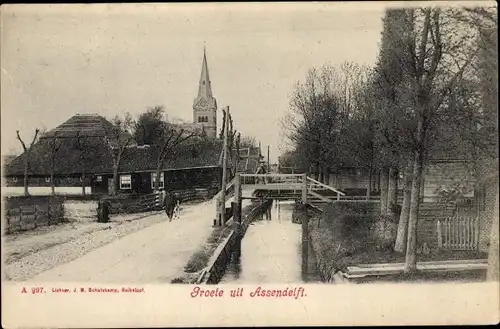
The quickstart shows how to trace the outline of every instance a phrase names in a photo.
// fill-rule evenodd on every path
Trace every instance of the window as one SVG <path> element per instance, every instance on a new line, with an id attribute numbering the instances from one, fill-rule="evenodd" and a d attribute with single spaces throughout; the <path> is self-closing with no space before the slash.
<path id="1" fill-rule="evenodd" d="M 120 178 L 120 189 L 131 189 L 131 175 L 121 175 Z"/>
<path id="2" fill-rule="evenodd" d="M 198 122 L 202 122 L 202 117 L 198 117 Z"/>
<path id="3" fill-rule="evenodd" d="M 51 180 L 50 177 L 46 177 L 45 180 L 46 183 L 50 183 Z"/>
<path id="4" fill-rule="evenodd" d="M 164 187 L 164 173 L 162 172 L 161 171 L 159 185 L 159 189 L 163 189 Z M 152 173 L 151 176 L 151 185 L 154 190 L 154 186 L 156 178 L 156 173 Z"/>
<path id="5" fill-rule="evenodd" d="M 96 176 L 96 182 L 102 182 L 102 176 L 98 175 L 100 176 Z"/>

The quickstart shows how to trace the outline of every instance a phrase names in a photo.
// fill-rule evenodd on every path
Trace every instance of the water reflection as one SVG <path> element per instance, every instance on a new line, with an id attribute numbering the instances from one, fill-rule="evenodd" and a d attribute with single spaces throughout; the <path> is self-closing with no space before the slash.
<path id="1" fill-rule="evenodd" d="M 301 249 L 301 225 L 291 223 L 293 203 L 278 202 L 274 201 L 268 212 L 263 214 L 250 225 L 241 244 L 241 256 L 238 260 L 234 258 L 227 268 L 226 272 L 220 283 L 296 283 L 303 282 L 303 277 L 301 269 L 302 260 Z"/>

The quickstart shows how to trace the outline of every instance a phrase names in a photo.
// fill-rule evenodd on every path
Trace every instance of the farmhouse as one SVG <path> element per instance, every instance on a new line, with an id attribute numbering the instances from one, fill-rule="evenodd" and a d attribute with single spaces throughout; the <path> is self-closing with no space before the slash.
<path id="1" fill-rule="evenodd" d="M 98 115 L 76 115 L 46 134 L 44 134 L 34 146 L 29 157 L 28 178 L 28 186 L 51 186 L 51 176 L 53 177 L 55 186 L 90 186 L 92 193 L 105 194 L 111 187 L 113 168 L 112 152 L 117 146 L 108 137 L 113 126 L 109 121 Z M 174 150 L 166 159 L 161 171 L 160 188 L 177 189 L 203 188 L 208 189 L 217 188 L 220 183 L 222 168 L 220 158 L 222 144 L 219 140 L 197 139 L 185 143 Z M 148 193 L 152 191 L 157 164 L 158 149 L 148 146 L 138 146 L 133 141 L 124 151 L 119 169 L 118 186 L 120 193 Z M 23 186 L 24 168 L 24 161 L 27 154 L 23 153 L 5 166 L 4 178 L 7 186 Z M 56 142 L 59 147 L 55 153 L 53 147 Z"/>

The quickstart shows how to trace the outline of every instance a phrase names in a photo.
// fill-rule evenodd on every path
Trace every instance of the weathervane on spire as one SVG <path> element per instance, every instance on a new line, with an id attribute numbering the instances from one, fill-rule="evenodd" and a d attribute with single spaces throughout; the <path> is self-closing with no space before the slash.
<path id="1" fill-rule="evenodd" d="M 206 51 L 206 44 L 204 40 L 204 46 L 203 50 L 204 48 L 204 54 Z"/>

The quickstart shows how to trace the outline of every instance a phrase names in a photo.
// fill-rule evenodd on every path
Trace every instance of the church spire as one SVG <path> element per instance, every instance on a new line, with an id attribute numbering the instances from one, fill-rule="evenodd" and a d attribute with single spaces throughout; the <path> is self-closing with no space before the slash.
<path id="1" fill-rule="evenodd" d="M 211 82 L 210 80 L 208 68 L 206 56 L 206 49 L 204 45 L 204 51 L 202 65 L 202 69 L 199 84 L 198 98 L 204 98 L 208 100 L 212 97 Z"/>

